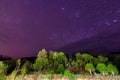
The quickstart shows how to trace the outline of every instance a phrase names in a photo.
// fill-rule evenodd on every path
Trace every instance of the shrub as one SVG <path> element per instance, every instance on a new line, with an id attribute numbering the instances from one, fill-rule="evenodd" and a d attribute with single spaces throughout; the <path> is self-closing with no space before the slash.
<path id="1" fill-rule="evenodd" d="M 9 75 L 10 79 L 10 80 L 14 80 L 15 79 L 17 74 L 17 70 L 15 70 L 17 69 L 13 70 L 10 76 Z"/>
<path id="2" fill-rule="evenodd" d="M 70 70 L 65 70 L 64 72 L 64 76 L 69 76 L 71 74 Z"/>
<path id="3" fill-rule="evenodd" d="M 57 71 L 59 72 L 57 73 L 61 73 L 60 74 L 64 72 L 65 68 L 64 68 L 63 64 L 60 64 L 58 67 Z"/>
<path id="4" fill-rule="evenodd" d="M 1 61 L 0 62 L 0 74 L 4 74 L 2 75 L 6 74 L 8 66 Z"/>
<path id="5" fill-rule="evenodd" d="M 27 69 L 24 65 L 21 69 L 21 73 L 24 75 L 27 73 Z"/>
<path id="6" fill-rule="evenodd" d="M 0 80 L 6 80 L 6 77 L 4 75 L 0 75 Z"/>
<path id="7" fill-rule="evenodd" d="M 17 75 L 17 70 L 13 70 L 11 74 L 12 75 Z"/>

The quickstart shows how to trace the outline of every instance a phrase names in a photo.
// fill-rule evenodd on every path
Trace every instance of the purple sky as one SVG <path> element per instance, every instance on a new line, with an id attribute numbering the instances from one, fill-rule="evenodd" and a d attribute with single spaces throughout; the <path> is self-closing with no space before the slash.
<path id="1" fill-rule="evenodd" d="M 94 50 L 96 46 L 101 45 L 105 46 L 106 44 L 108 49 L 113 49 L 110 47 L 116 48 L 116 50 L 120 50 L 120 20 L 120 0 L 0 0 L 0 54 L 16 57 L 35 56 L 40 49 L 45 48 L 48 50 L 56 50 L 64 46 L 77 42 L 81 43 L 81 41 L 85 40 L 86 42 L 84 43 L 80 44 L 82 46 L 78 48 L 80 49 L 86 45 L 86 47 L 84 47 L 84 51 L 86 48 L 90 48 L 92 44 L 88 46 L 86 44 L 88 41 L 88 44 L 92 42 L 89 41 L 93 41 L 94 45 Z M 100 42 L 95 43 L 94 42 L 95 41 L 99 39 L 99 41 L 101 37 L 103 38 L 100 40 L 104 41 L 105 39 L 105 42 L 101 44 Z M 99 48 L 104 51 L 104 48 L 101 46 Z M 105 35 L 105 38 L 101 36 Z M 111 46 L 107 45 L 111 43 Z M 107 40 L 109 40 L 108 44 Z M 93 40 L 92 40 L 94 37 L 94 41 Z"/>

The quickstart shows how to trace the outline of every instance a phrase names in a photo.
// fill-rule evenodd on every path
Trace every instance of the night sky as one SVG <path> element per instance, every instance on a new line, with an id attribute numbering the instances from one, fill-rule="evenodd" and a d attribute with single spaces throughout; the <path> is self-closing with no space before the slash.
<path id="1" fill-rule="evenodd" d="M 35 56 L 40 49 L 45 48 L 48 50 L 65 50 L 82 51 L 87 51 L 91 50 L 91 46 L 92 47 L 92 51 L 98 51 L 96 50 L 103 52 L 105 51 L 112 52 L 120 51 L 120 0 L 0 0 L 0 54 L 9 56 L 14 57 L 18 57 Z"/>

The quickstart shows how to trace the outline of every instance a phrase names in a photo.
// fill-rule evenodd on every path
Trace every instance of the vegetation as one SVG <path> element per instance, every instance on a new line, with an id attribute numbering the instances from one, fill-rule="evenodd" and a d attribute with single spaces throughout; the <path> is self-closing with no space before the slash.
<path id="1" fill-rule="evenodd" d="M 119 74 L 119 70 L 117 68 L 113 63 L 108 60 L 110 59 L 102 55 L 95 56 L 97 57 L 91 55 L 87 53 L 77 53 L 74 55 L 67 55 L 63 52 L 59 52 L 53 51 L 48 52 L 44 49 L 42 49 L 42 50 L 38 52 L 38 54 L 36 58 L 32 60 L 20 59 L 11 59 L 3 61 L 0 61 L 0 78 L 2 79 L 6 77 L 4 76 L 9 76 L 13 78 L 16 78 L 17 75 L 23 75 L 24 77 L 22 78 L 25 78 L 26 73 L 27 74 L 52 74 L 61 74 L 63 76 L 67 76 L 69 79 L 74 80 L 75 76 L 76 73 L 78 75 L 81 74 L 85 75 L 89 73 L 91 75 L 99 74 L 104 76 L 108 76 L 110 75 L 114 76 Z M 10 68 L 11 69 L 13 70 L 10 72 Z"/>
<path id="2" fill-rule="evenodd" d="M 103 76 L 105 76 L 107 72 L 107 68 L 104 63 L 98 63 L 96 69 L 101 73 L 102 73 Z"/>
<path id="3" fill-rule="evenodd" d="M 94 68 L 93 64 L 89 63 L 87 63 L 85 67 L 85 69 L 87 72 L 88 70 L 91 75 L 93 74 L 91 73 L 95 71 L 95 66 Z"/>
<path id="4" fill-rule="evenodd" d="M 0 74 L 1 74 L 5 75 L 7 70 L 8 65 L 7 65 L 1 61 L 0 62 Z"/>
<path id="5" fill-rule="evenodd" d="M 108 72 L 109 72 L 114 76 L 116 74 L 118 74 L 118 69 L 116 68 L 117 67 L 111 64 L 108 64 L 107 66 Z"/>

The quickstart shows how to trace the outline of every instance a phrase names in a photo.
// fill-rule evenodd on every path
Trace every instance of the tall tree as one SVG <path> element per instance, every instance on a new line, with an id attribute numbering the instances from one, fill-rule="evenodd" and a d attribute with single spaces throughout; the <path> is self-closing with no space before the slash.
<path id="1" fill-rule="evenodd" d="M 39 51 L 37 58 L 34 64 L 33 63 L 33 68 L 36 70 L 42 71 L 42 70 L 46 69 L 47 65 L 49 64 L 47 55 L 47 51 L 45 49 L 41 49 L 43 50 Z"/>

